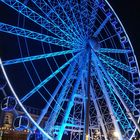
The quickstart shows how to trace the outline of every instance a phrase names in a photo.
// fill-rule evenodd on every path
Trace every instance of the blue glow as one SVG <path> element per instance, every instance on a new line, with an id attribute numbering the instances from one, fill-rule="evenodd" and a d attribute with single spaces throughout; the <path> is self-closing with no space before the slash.
<path id="1" fill-rule="evenodd" d="M 125 50 L 121 49 L 115 49 L 105 48 L 101 48 L 97 51 L 103 53 L 119 53 L 117 54 L 124 53 L 128 53 L 132 51 L 130 50 L 123 49 Z"/>
<path id="2" fill-rule="evenodd" d="M 140 115 L 135 119 L 132 112 L 136 111 L 140 113 L 136 105 L 136 100 L 131 100 L 129 94 L 131 94 L 135 97 L 140 94 L 140 91 L 136 85 L 139 81 L 134 80 L 139 78 L 139 70 L 134 51 L 128 36 L 123 26 L 118 17 L 110 5 L 107 0 L 102 1 L 96 0 L 86 1 L 88 0 L 61 0 L 63 1 L 55 0 L 38 0 L 24 1 L 24 3 L 19 0 L 0 0 L 2 2 L 16 11 L 24 17 L 26 17 L 22 28 L 0 22 L 0 31 L 14 35 L 18 37 L 18 46 L 20 44 L 19 37 L 24 37 L 28 55 L 22 55 L 22 49 L 21 52 L 21 58 L 15 56 L 14 59 L 2 61 L 0 58 L 0 65 L 9 86 L 18 103 L 27 116 L 34 125 L 33 130 L 38 129 L 44 135 L 45 139 L 53 140 L 54 139 L 61 140 L 67 131 L 71 131 L 71 140 L 73 136 L 76 138 L 75 131 L 78 130 L 79 139 L 81 139 L 81 131 L 83 134 L 83 128 L 86 126 L 84 118 L 84 109 L 86 100 L 85 93 L 86 89 L 85 85 L 87 82 L 87 71 L 88 59 L 86 59 L 88 53 L 88 49 L 92 49 L 91 86 L 91 90 L 94 90 L 91 102 L 94 104 L 96 109 L 89 107 L 91 113 L 90 116 L 90 122 L 89 126 L 95 128 L 92 130 L 96 130 L 95 126 L 99 126 L 100 132 L 103 133 L 106 140 L 110 131 L 109 125 L 120 134 L 120 140 L 124 139 L 125 135 L 127 135 L 129 140 L 133 137 L 136 130 L 140 131 L 138 124 L 140 120 Z M 32 65 L 36 75 L 39 81 L 37 85 L 34 83 L 32 75 L 26 67 L 26 71 L 34 87 L 31 91 L 27 91 L 21 99 L 19 99 L 12 86 L 9 80 L 6 72 L 4 68 L 17 67 L 21 62 L 25 66 L 24 62 L 30 62 Z M 30 102 L 31 98 L 34 94 L 38 94 L 45 100 L 45 106 L 42 110 L 40 116 L 35 120 L 32 118 L 23 105 L 25 101 Z M 40 55 L 33 55 L 29 49 L 26 38 L 38 41 L 44 47 L 50 47 L 51 54 L 44 49 Z M 47 64 L 52 74 L 42 79 L 32 61 L 42 60 L 43 58 Z M 42 33 L 36 32 L 29 30 L 23 28 L 29 24 L 25 22 L 28 20 L 33 22 L 40 28 Z M 58 86 L 51 92 L 44 86 L 55 77 L 58 82 Z M 51 111 L 44 127 L 39 126 L 44 117 L 48 112 L 48 110 Z M 54 56 L 64 56 L 66 61 L 63 65 L 59 66 L 59 61 Z M 53 64 L 46 59 L 51 57 L 54 61 L 57 68 L 53 71 Z M 50 98 L 48 99 L 40 92 L 42 87 Z M 53 52 L 53 46 L 63 49 L 59 52 Z M 76 105 L 82 103 L 83 108 L 79 111 Z M 7 106 L 3 110 L 8 110 L 8 101 L 3 105 Z M 103 105 L 107 107 L 108 116 L 103 112 L 106 112 Z M 68 59 L 65 54 L 71 54 L 72 58 Z M 58 73 L 62 75 L 62 79 L 57 78 Z M 63 70 L 68 67 L 65 74 L 63 74 Z M 80 123 L 75 123 L 76 118 Z M 83 117 L 79 119 L 79 113 Z M 99 118 L 101 125 L 97 123 Z M 125 75 L 130 75 L 130 77 L 126 78 Z M 92 119 L 91 114 L 95 114 Z M 130 64 L 135 63 L 134 67 Z M 113 29 L 114 33 L 109 30 Z M 54 133 L 56 137 L 52 137 Z M 117 36 L 118 42 L 115 39 Z M 86 47 L 89 45 L 90 43 L 90 47 Z M 92 136 L 89 132 L 89 136 Z"/>
<path id="3" fill-rule="evenodd" d="M 69 36 L 67 33 L 62 30 L 61 30 L 59 26 L 55 25 L 51 22 L 45 18 L 44 18 L 30 8 L 25 5 L 19 1 L 17 0 L 16 1 L 10 0 L 6 1 L 8 0 L 0 0 L 18 12 L 22 14 L 33 21 L 47 30 L 54 34 L 60 38 L 66 39 L 66 41 L 68 37 L 69 39 L 68 35 Z"/>
<path id="4" fill-rule="evenodd" d="M 134 94 L 134 90 L 137 90 L 137 88 L 123 76 L 112 67 L 111 66 L 107 64 L 106 66 L 106 70 L 107 69 L 109 74 L 111 77 L 116 79 L 119 83 L 125 87 Z"/>
<path id="5" fill-rule="evenodd" d="M 71 27 L 69 27 L 65 21 L 65 19 L 63 19 L 59 16 L 59 12 L 58 14 L 55 9 L 57 7 L 53 8 L 55 7 L 51 6 L 50 7 L 51 3 L 50 1 L 48 5 L 44 0 L 38 0 L 40 1 L 36 0 L 32 0 L 35 5 L 45 14 L 48 19 L 50 19 L 54 25 L 59 27 L 60 28 L 64 28 L 62 29 L 64 33 L 68 36 L 70 36 L 70 41 L 75 41 L 75 38 L 80 44 L 81 38 L 81 36 L 77 30 L 77 28 L 75 28 L 75 30 L 76 32 L 73 31 Z M 68 18 L 67 16 L 64 18 Z M 59 26 L 61 23 L 61 27 Z M 75 27 L 73 24 L 73 28 Z M 53 16 L 50 15 L 52 14 Z M 59 6 L 58 4 L 57 6 Z"/>
<path id="6" fill-rule="evenodd" d="M 99 59 L 103 61 L 103 62 L 114 66 L 128 72 L 132 72 L 132 71 L 131 67 L 116 60 L 110 57 L 109 57 L 106 55 L 100 53 Z"/>
<path id="7" fill-rule="evenodd" d="M 15 59 L 3 61 L 3 64 L 4 66 L 9 65 L 21 63 L 35 60 L 44 59 L 50 57 L 52 57 L 62 55 L 68 54 L 80 51 L 81 50 L 67 50 L 69 51 L 64 51 L 51 53 L 47 54 L 39 55 L 27 57 Z"/>
<path id="8" fill-rule="evenodd" d="M 55 73 L 53 73 L 39 84 L 33 89 L 23 97 L 22 98 L 20 101 L 23 103 L 25 101 L 30 97 L 44 85 L 56 75 L 69 64 L 71 63 L 69 62 L 72 62 L 77 56 L 78 55 L 75 56 L 68 61 L 63 65 L 60 67 L 55 71 L 53 72 Z M 80 54 L 79 52 L 78 56 Z"/>
<path id="9" fill-rule="evenodd" d="M 74 45 L 76 44 L 74 44 L 69 42 L 61 39 L 55 38 L 51 36 L 49 36 L 42 34 L 32 31 L 24 29 L 14 26 L 0 22 L 0 31 L 16 35 L 32 39 L 39 41 L 40 41 L 56 45 L 61 46 L 68 48 L 70 48 Z"/>

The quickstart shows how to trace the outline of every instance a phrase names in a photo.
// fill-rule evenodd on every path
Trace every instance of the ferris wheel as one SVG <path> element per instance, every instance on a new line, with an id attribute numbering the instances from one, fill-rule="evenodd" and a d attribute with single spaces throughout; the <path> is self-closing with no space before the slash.
<path id="1" fill-rule="evenodd" d="M 4 102 L 8 102 L 15 100 L 13 105 L 14 109 L 16 101 L 24 112 L 26 117 L 16 117 L 21 121 L 27 122 L 27 118 L 32 122 L 31 131 L 39 130 L 44 139 L 57 140 L 65 139 L 63 140 L 108 140 L 112 139 L 123 140 L 130 140 L 134 138 L 137 132 L 140 132 L 140 127 L 139 123 L 140 117 L 140 76 L 137 62 L 132 45 L 124 28 L 118 17 L 107 0 L 24 0 L 0 0 L 3 7 L 14 12 L 9 14 L 13 14 L 12 21 L 9 25 L 8 21 L 4 22 L 0 22 L 0 30 L 2 34 L 7 40 L 8 48 L 6 54 L 1 58 L 0 63 L 2 71 L 12 92 L 14 97 L 5 98 Z M 41 111 L 36 119 L 33 119 L 26 109 L 26 105 L 32 106 L 40 109 Z M 44 125 L 41 124 L 45 121 Z"/>

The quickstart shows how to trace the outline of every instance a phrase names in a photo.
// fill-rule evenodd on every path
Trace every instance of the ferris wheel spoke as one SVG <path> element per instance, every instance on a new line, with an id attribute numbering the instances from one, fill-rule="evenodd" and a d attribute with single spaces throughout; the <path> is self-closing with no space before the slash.
<path id="1" fill-rule="evenodd" d="M 88 31 L 89 36 L 90 34 L 90 32 L 93 31 L 94 24 L 96 19 L 96 17 L 99 7 L 98 3 L 94 1 L 95 2 L 91 1 L 90 4 L 86 4 L 92 9 L 92 11 L 88 11 L 89 16 L 88 23 L 89 24 L 84 24 L 84 22 L 82 18 L 82 14 L 84 13 L 81 13 L 80 9 L 79 11 L 79 4 L 78 6 L 76 9 L 75 7 L 75 12 L 73 13 L 77 13 L 77 9 L 78 8 L 80 15 L 79 17 L 77 17 L 78 20 L 79 18 L 80 17 L 79 24 L 81 23 L 81 27 L 83 30 L 82 31 L 84 35 L 85 33 L 85 29 L 89 30 Z M 83 8 L 86 9 L 86 7 Z M 83 5 L 85 6 L 84 3 Z M 86 15 L 85 13 L 84 16 Z"/>
<path id="2" fill-rule="evenodd" d="M 63 8 L 66 9 L 65 12 L 69 6 L 69 12 L 67 14 L 69 17 L 71 22 L 72 22 L 74 29 L 75 31 L 75 29 L 78 30 L 79 34 L 80 32 L 81 39 L 84 39 L 83 32 L 84 34 L 83 30 L 83 26 L 84 28 L 82 20 L 81 11 L 79 9 L 79 5 L 77 0 L 70 0 L 72 1 L 67 1 L 67 6 Z"/>
<path id="3" fill-rule="evenodd" d="M 81 13 L 79 9 L 79 5 L 77 0 L 72 0 L 69 2 L 68 0 L 68 3 L 70 7 L 72 14 L 73 20 L 71 21 L 75 21 L 73 23 L 74 25 L 77 29 L 81 35 L 81 39 L 84 39 L 83 32 L 84 34 L 83 27 L 84 27 L 83 24 L 81 16 Z"/>
<path id="4" fill-rule="evenodd" d="M 81 6 L 80 11 L 81 9 L 81 15 L 84 27 L 85 36 L 86 34 L 88 37 L 88 30 L 89 18 L 89 14 L 88 5 L 88 1 L 86 0 L 82 0 L 80 3 L 80 8 Z"/>
<path id="5" fill-rule="evenodd" d="M 82 25 L 81 27 L 82 23 L 80 24 L 81 19 L 81 15 L 79 9 L 77 0 L 70 0 L 72 1 L 67 1 L 71 12 L 72 17 L 71 15 L 71 21 L 73 21 L 74 28 L 76 28 L 80 36 L 81 40 L 83 39 L 83 27 Z"/>
<path id="6" fill-rule="evenodd" d="M 106 38 L 99 41 L 99 43 L 101 43 L 113 38 L 117 36 L 117 33 L 114 34 Z"/>
<path id="7" fill-rule="evenodd" d="M 52 111 L 49 118 L 48 119 L 45 126 L 45 131 L 46 129 L 49 134 L 51 127 L 53 127 L 58 117 L 61 112 L 60 111 L 62 110 L 62 106 L 64 102 L 64 100 L 67 96 L 68 92 L 70 88 L 71 82 L 70 83 L 73 74 L 74 72 L 74 70 L 76 63 L 72 66 L 74 67 L 71 67 L 71 71 L 69 72 L 68 77 L 65 83 L 64 84 L 64 85 L 57 99 L 57 101 L 59 104 L 60 105 L 56 104 L 55 104 L 54 108 L 56 109 Z"/>
<path id="8" fill-rule="evenodd" d="M 19 36 L 24 37 L 35 40 L 40 41 L 47 43 L 48 43 L 64 47 L 69 48 L 71 48 L 72 45 L 76 46 L 76 44 L 73 44 L 64 40 L 62 40 L 57 38 L 51 37 L 53 36 L 48 36 L 43 34 L 28 30 L 14 26 L 0 22 L 0 31 L 8 33 Z"/>
<path id="9" fill-rule="evenodd" d="M 97 114 L 98 119 L 100 123 L 103 133 L 105 137 L 105 140 L 107 140 L 107 132 L 105 128 L 105 124 L 102 118 L 100 117 L 102 116 L 100 110 L 100 109 L 97 102 L 97 97 L 95 91 L 95 89 L 93 87 L 93 81 L 92 81 L 90 86 L 90 90 L 92 101 L 93 99 L 94 104 Z"/>
<path id="10" fill-rule="evenodd" d="M 16 59 L 9 60 L 3 61 L 3 65 L 6 66 L 7 65 L 11 65 L 21 63 L 28 62 L 36 60 L 45 59 L 46 58 L 58 56 L 63 55 L 69 54 L 80 51 L 81 50 L 66 50 L 68 51 L 63 51 L 51 53 L 39 55 L 34 56 L 24 57 Z"/>
<path id="11" fill-rule="evenodd" d="M 134 124 L 132 124 L 132 121 L 131 123 L 128 117 L 124 111 L 124 108 L 123 110 L 120 104 L 120 100 L 119 102 L 118 100 L 113 92 L 114 92 L 112 88 L 108 82 L 107 84 L 107 80 L 105 77 L 103 78 L 105 83 L 109 98 L 113 108 L 113 112 L 116 118 L 116 121 L 119 122 L 119 123 L 122 128 L 124 132 L 125 133 L 129 132 L 125 130 L 129 130 L 132 134 L 134 130 Z M 101 87 L 102 87 L 101 84 L 97 78 L 96 79 L 98 82 L 100 86 Z"/>
<path id="12" fill-rule="evenodd" d="M 51 7 L 51 8 L 55 10 L 57 14 L 59 13 L 64 22 L 65 21 L 67 25 L 68 27 L 69 25 L 69 27 L 73 33 L 74 31 L 78 36 L 79 34 L 78 28 L 76 28 L 74 23 L 71 18 L 72 18 L 71 11 L 68 1 L 61 2 L 58 0 L 50 0 L 52 1 L 48 1 Z M 69 9 L 69 12 L 66 12 L 66 9 L 68 11 Z M 79 36 L 78 39 L 80 40 Z"/>
<path id="13" fill-rule="evenodd" d="M 58 27 L 60 26 L 57 26 L 53 25 L 50 21 L 44 18 L 34 11 L 19 1 L 17 0 L 16 1 L 10 0 L 6 1 L 8 0 L 1 0 L 1 1 L 9 6 L 15 10 L 31 20 L 47 30 L 58 37 L 59 38 L 65 39 L 66 40 L 70 40 L 69 37 L 69 35 L 65 32 Z"/>
<path id="14" fill-rule="evenodd" d="M 107 65 L 109 64 L 105 65 L 105 67 L 107 71 L 110 76 L 111 77 L 117 81 L 124 87 L 134 94 L 134 91 L 139 89 L 136 88 L 136 87 L 123 76 L 113 68 L 109 65 Z"/>
<path id="15" fill-rule="evenodd" d="M 121 69 L 130 73 L 132 72 L 131 67 L 125 64 L 123 64 L 123 63 L 116 60 L 110 57 L 109 57 L 106 55 L 99 53 L 99 59 L 103 62 L 110 65 L 114 66 Z"/>
<path id="16" fill-rule="evenodd" d="M 108 85 L 110 84 L 106 84 L 108 88 L 110 100 L 113 106 L 113 108 L 116 118 L 126 134 L 127 130 L 128 131 L 132 133 L 133 133 L 134 129 L 134 123 L 132 126 L 132 121 L 131 123 L 129 119 L 128 121 L 128 117 L 125 113 L 124 110 L 121 106 L 120 103 L 113 92 L 113 89 Z"/>
<path id="17" fill-rule="evenodd" d="M 90 5 L 89 3 L 89 6 L 92 10 L 91 14 L 90 12 L 89 24 L 88 25 L 89 35 L 92 35 L 93 28 L 95 25 L 96 18 L 99 8 L 99 3 L 95 1 L 93 2 L 92 0 Z"/>
<path id="18" fill-rule="evenodd" d="M 132 120 L 135 126 L 138 130 L 140 133 L 140 128 L 139 124 L 138 124 L 136 119 L 131 112 L 130 109 L 124 101 L 120 95 L 113 82 L 110 77 L 111 77 L 110 75 L 108 72 L 107 74 L 106 68 L 105 70 L 102 64 L 98 58 L 95 54 L 94 52 L 93 55 L 95 60 L 92 61 L 94 61 L 98 61 L 96 63 L 94 62 L 95 64 L 96 65 L 98 64 L 102 70 L 105 76 L 105 78 L 102 74 L 102 78 L 103 76 L 105 80 L 106 78 L 107 80 L 113 89 L 116 94 L 120 100 L 123 106 L 125 107 L 126 111 Z M 118 82 L 122 82 L 121 85 L 124 81 L 120 78 L 124 78 L 122 79 L 125 80 L 125 83 L 127 80 L 128 83 L 126 84 L 131 84 L 129 85 L 133 86 L 132 84 L 121 75 L 120 75 L 119 79 L 121 81 L 118 81 L 118 78 L 117 80 Z M 98 69 L 97 65 L 96 67 L 97 73 L 98 73 L 99 67 Z M 115 69 L 112 68 L 111 70 L 111 75 L 113 72 L 112 71 Z M 119 77 L 118 76 L 116 72 L 117 77 L 116 75 L 116 77 L 112 77 L 113 78 Z M 133 89 L 136 87 L 134 85 Z M 98 74 L 98 78 L 99 78 L 99 74 Z M 110 67 L 111 69 L 111 66 L 109 66 Z M 131 92 L 133 93 L 132 90 Z"/>
<path id="19" fill-rule="evenodd" d="M 73 1 L 74 5 L 72 9 L 73 15 L 75 18 L 76 22 L 74 23 L 76 23 L 76 27 L 80 30 L 79 33 L 80 31 L 83 39 L 85 38 L 84 34 L 85 34 L 83 21 L 82 18 L 80 7 L 78 1 L 79 0 L 73 0 L 70 2 L 68 2 L 72 4 Z"/>
<path id="20" fill-rule="evenodd" d="M 110 16 L 107 16 L 101 24 L 96 30 L 97 31 L 95 31 L 93 36 L 96 37 L 100 34 L 101 30 L 103 29 L 108 22 L 110 18 Z"/>
<path id="21" fill-rule="evenodd" d="M 93 11 L 92 12 L 92 13 L 90 17 L 88 29 L 89 35 L 92 35 L 93 28 L 95 25 L 96 16 L 98 11 L 98 8 L 97 8 Z"/>
<path id="22" fill-rule="evenodd" d="M 117 54 L 124 53 L 125 54 L 126 52 L 126 54 L 132 51 L 132 50 L 119 49 L 107 48 L 99 48 L 101 49 L 97 50 L 97 52 L 106 53 L 119 53 Z"/>
<path id="23" fill-rule="evenodd" d="M 69 102 L 68 102 L 66 111 L 65 111 L 63 120 L 62 120 L 60 128 L 58 134 L 57 139 L 60 140 L 61 140 L 66 126 L 67 125 L 67 121 L 70 114 L 70 112 L 73 106 L 74 102 L 75 95 L 77 90 L 79 86 L 82 75 L 82 71 L 84 64 L 85 58 L 83 58 L 82 64 L 79 66 L 78 71 L 79 71 L 78 74 L 77 79 L 72 92 L 71 95 Z"/>
<path id="24" fill-rule="evenodd" d="M 76 62 L 74 60 L 74 64 L 73 62 L 72 66 L 70 65 L 65 73 L 61 79 L 59 83 L 54 91 L 51 96 L 51 97 L 43 109 L 40 115 L 37 120 L 37 124 L 41 124 L 40 123 L 45 115 L 48 111 L 49 108 L 51 104 L 54 100 L 54 99 L 62 86 L 63 86 L 64 81 L 66 80 L 68 76 L 71 71 L 71 68 L 72 70 L 75 66 Z M 37 128 L 34 126 L 33 129 L 34 130 Z M 58 112 L 56 110 L 56 109 L 52 111 Z M 57 105 L 60 104 L 59 101 Z"/>
<path id="25" fill-rule="evenodd" d="M 34 88 L 28 93 L 23 97 L 22 97 L 20 101 L 23 103 L 24 102 L 29 98 L 42 87 L 56 75 L 60 72 L 61 72 L 62 68 L 63 69 L 68 65 L 76 58 L 78 57 L 76 56 L 80 56 L 78 55 L 82 53 L 79 53 L 76 55 L 64 64 L 55 71 L 53 72 L 55 73 L 53 73 L 44 80 Z"/>
<path id="26" fill-rule="evenodd" d="M 106 85 L 106 89 L 108 93 L 109 98 L 112 105 L 114 115 L 115 115 L 117 123 L 118 121 L 119 123 L 122 128 L 124 132 L 125 133 L 129 132 L 127 131 L 125 130 L 130 130 L 128 131 L 132 133 L 133 133 L 134 129 L 134 124 L 132 124 L 132 121 L 131 123 L 128 117 L 128 115 L 126 115 L 126 114 L 120 105 L 120 101 L 118 101 L 118 100 L 113 92 L 112 86 L 111 88 L 109 83 L 108 85 L 106 78 L 105 77 L 103 78 L 105 83 L 104 84 Z M 101 83 L 100 83 L 98 78 L 96 76 L 96 79 L 98 82 L 100 86 L 101 87 L 102 87 Z"/>
<path id="27" fill-rule="evenodd" d="M 95 2 L 91 1 L 90 2 L 89 4 L 87 1 L 82 1 L 83 4 L 82 9 L 83 10 L 84 8 L 87 13 L 87 6 L 91 8 L 92 10 L 93 11 L 88 11 L 89 19 L 88 20 L 88 24 L 84 24 L 83 19 L 82 21 L 82 17 L 80 22 L 82 22 L 82 26 L 80 26 L 84 29 L 85 27 L 88 31 L 89 32 L 93 30 L 95 19 L 96 21 L 96 17 L 99 7 L 99 3 L 94 1 Z M 82 12 L 84 13 L 80 12 L 80 13 L 81 18 L 83 13 L 85 17 L 87 15 L 83 12 L 85 11 Z M 82 32 L 85 33 L 85 31 Z M 88 33 L 89 35 L 91 34 L 89 33 Z M 77 12 L 77 9 L 76 10 Z"/>
<path id="28" fill-rule="evenodd" d="M 83 38 L 82 26 L 79 25 L 78 19 L 81 18 L 80 12 L 78 8 L 80 8 L 78 6 L 78 2 L 75 0 L 70 0 L 72 1 L 67 1 L 67 5 L 65 8 L 65 4 L 64 5 L 64 10 L 66 11 L 67 8 L 67 11 L 68 11 L 68 7 L 69 8 L 69 12 L 66 12 L 65 11 L 66 15 L 66 17 L 67 17 L 69 21 L 70 19 L 71 25 L 69 23 L 69 26 L 74 30 L 72 31 L 76 31 L 78 36 L 80 39 L 81 42 Z M 73 5 L 71 4 L 74 3 Z M 65 3 L 65 0 L 64 2 Z"/>
<path id="29" fill-rule="evenodd" d="M 64 20 L 62 20 L 58 13 L 57 14 L 53 7 L 51 7 L 43 0 L 32 0 L 32 1 L 45 15 L 52 23 L 53 25 L 58 27 L 68 36 L 70 36 L 71 41 L 73 40 L 79 42 L 78 40 L 80 38 L 75 36 L 78 36 L 75 34 L 75 31 L 71 31 L 70 27 L 66 24 Z"/>
<path id="30" fill-rule="evenodd" d="M 121 88 L 113 78 L 111 77 L 112 80 L 117 90 L 124 101 L 127 105 L 128 107 L 129 105 L 130 110 L 132 111 L 136 110 L 134 111 L 140 112 L 139 110 L 130 99 L 127 95 Z"/>
<path id="31" fill-rule="evenodd" d="M 96 17 L 97 12 L 97 8 L 96 6 L 98 5 L 94 4 L 97 2 L 89 1 L 88 2 L 84 0 L 80 2 L 80 4 L 78 4 L 78 2 L 77 3 L 77 6 L 76 3 L 74 7 L 76 8 L 72 8 L 76 11 L 74 11 L 75 15 L 78 15 L 76 19 L 78 20 L 79 19 L 78 23 L 80 26 L 83 35 L 85 36 L 87 33 L 86 33 L 87 31 L 89 36 L 90 35 L 89 32 L 93 30 L 92 27 L 94 26 L 94 22 Z M 89 6 L 92 10 L 92 12 L 87 9 Z M 74 1 L 78 1 L 79 0 L 72 0 Z"/>
<path id="32" fill-rule="evenodd" d="M 99 83 L 101 89 L 102 89 L 105 99 L 106 102 L 108 106 L 108 108 L 111 114 L 111 118 L 113 122 L 115 129 L 120 135 L 121 136 L 121 132 L 118 124 L 116 120 L 116 116 L 115 116 L 113 108 L 109 97 L 109 94 L 106 87 L 105 82 L 103 79 L 104 79 L 104 76 L 100 69 L 98 65 L 100 65 L 98 63 L 98 59 L 94 52 L 92 54 L 92 60 L 94 64 L 95 68 L 95 70 L 97 74 L 98 79 L 97 80 Z M 123 140 L 122 137 L 119 139 L 122 140 Z"/>

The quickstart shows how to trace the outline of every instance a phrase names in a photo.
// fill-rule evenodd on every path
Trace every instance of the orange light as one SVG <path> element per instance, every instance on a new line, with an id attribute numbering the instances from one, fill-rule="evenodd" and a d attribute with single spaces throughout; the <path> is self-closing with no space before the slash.
<path id="1" fill-rule="evenodd" d="M 120 134 L 116 131 L 114 131 L 113 135 L 115 136 L 113 137 L 119 138 L 120 136 Z"/>

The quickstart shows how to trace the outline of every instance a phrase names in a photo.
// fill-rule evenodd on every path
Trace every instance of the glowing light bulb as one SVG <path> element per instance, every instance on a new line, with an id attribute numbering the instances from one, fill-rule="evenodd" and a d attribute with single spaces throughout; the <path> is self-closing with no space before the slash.
<path id="1" fill-rule="evenodd" d="M 115 130 L 113 134 L 115 138 L 116 137 L 119 138 L 120 136 L 120 134 L 116 131 Z"/>
<path id="2" fill-rule="evenodd" d="M 87 134 L 86 136 L 86 140 L 88 140 L 89 136 Z"/>

